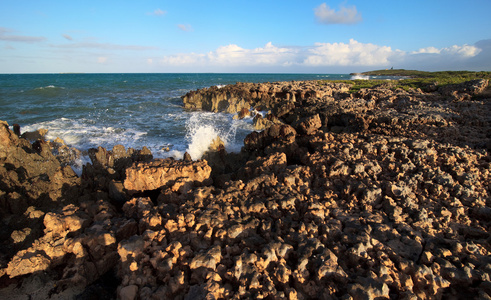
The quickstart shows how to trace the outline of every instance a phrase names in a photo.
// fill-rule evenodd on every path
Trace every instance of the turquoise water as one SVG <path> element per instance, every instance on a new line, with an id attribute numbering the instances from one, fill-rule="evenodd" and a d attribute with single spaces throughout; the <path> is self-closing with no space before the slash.
<path id="1" fill-rule="evenodd" d="M 238 82 L 269 82 L 299 80 L 338 79 L 350 79 L 351 75 L 339 74 L 12 74 L 0 74 L 0 120 L 7 121 L 10 125 L 17 123 L 21 125 L 22 132 L 43 128 L 48 129 L 48 139 L 61 138 L 69 145 L 83 151 L 93 147 L 101 146 L 109 149 L 118 144 L 139 149 L 146 145 L 156 157 L 181 156 L 184 151 L 194 150 L 195 156 L 199 156 L 216 134 L 226 141 L 227 151 L 239 151 L 245 136 L 252 131 L 252 119 L 233 120 L 231 115 L 185 111 L 182 106 L 181 96 L 192 90 L 218 85 L 232 84 Z M 169 147 L 170 151 L 162 150 Z"/>

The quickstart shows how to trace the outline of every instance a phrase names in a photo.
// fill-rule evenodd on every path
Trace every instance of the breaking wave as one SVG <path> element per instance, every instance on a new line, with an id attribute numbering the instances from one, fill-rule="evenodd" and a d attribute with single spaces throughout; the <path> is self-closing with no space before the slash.
<path id="1" fill-rule="evenodd" d="M 233 119 L 233 115 L 224 113 L 217 113 L 199 112 L 193 114 L 188 120 L 186 124 L 186 130 L 187 130 L 185 138 L 188 144 L 186 151 L 190 154 L 193 159 L 200 159 L 207 150 L 212 142 L 218 137 L 224 142 L 225 147 L 228 152 L 236 152 L 240 151 L 245 136 L 253 130 L 251 119 L 235 120 Z"/>
<path id="2" fill-rule="evenodd" d="M 370 76 L 366 75 L 352 75 L 350 79 L 351 80 L 370 80 Z"/>

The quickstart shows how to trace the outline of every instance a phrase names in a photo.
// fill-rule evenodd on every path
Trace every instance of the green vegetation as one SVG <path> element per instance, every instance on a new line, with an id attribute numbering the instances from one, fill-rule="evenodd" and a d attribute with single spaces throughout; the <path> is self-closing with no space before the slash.
<path id="1" fill-rule="evenodd" d="M 419 71 L 415 70 L 393 69 L 389 70 L 380 70 L 365 72 L 361 73 L 361 75 L 382 76 L 396 76 L 415 77 L 420 77 L 418 78 L 426 77 L 430 76 L 431 72 Z"/>
<path id="2" fill-rule="evenodd" d="M 416 89 L 420 88 L 422 91 L 434 90 L 442 86 L 453 84 L 457 84 L 476 79 L 491 79 L 491 72 L 452 71 L 430 72 L 411 70 L 406 70 L 401 69 L 397 70 L 380 70 L 361 73 L 361 75 L 380 76 L 401 76 L 401 80 L 348 80 L 330 81 L 333 82 L 342 82 L 352 84 L 349 92 L 353 93 L 365 88 L 371 88 L 383 85 L 393 90 L 400 88 L 405 90 Z M 322 84 L 329 81 L 320 81 L 319 84 Z"/>

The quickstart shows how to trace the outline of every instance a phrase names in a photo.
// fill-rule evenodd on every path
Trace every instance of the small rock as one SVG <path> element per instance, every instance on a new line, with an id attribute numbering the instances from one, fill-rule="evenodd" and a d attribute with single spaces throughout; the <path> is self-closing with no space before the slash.
<path id="1" fill-rule="evenodd" d="M 138 286 L 136 285 L 131 285 L 121 288 L 119 295 L 119 299 L 124 300 L 132 300 L 136 299 L 138 290 Z"/>

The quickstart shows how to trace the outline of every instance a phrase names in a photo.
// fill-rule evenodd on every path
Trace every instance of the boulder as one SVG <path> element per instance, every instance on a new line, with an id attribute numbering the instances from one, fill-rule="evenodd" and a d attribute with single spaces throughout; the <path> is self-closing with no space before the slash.
<path id="1" fill-rule="evenodd" d="M 253 132 L 246 136 L 244 142 L 246 150 L 252 151 L 257 150 L 261 150 L 275 142 L 287 144 L 291 144 L 295 141 L 296 133 L 295 129 L 289 125 L 274 124 L 267 129 L 259 133 Z"/>
<path id="2" fill-rule="evenodd" d="M 321 120 L 319 116 L 319 114 L 315 114 L 315 115 L 308 117 L 305 118 L 300 121 L 297 127 L 297 130 L 301 133 L 308 135 L 312 135 L 316 131 L 322 126 Z"/>
<path id="3" fill-rule="evenodd" d="M 255 130 L 263 130 L 268 128 L 275 124 L 282 124 L 282 122 L 272 114 L 267 114 L 266 117 L 262 117 L 262 114 L 258 114 L 254 117 L 253 121 L 253 125 Z"/>
<path id="4" fill-rule="evenodd" d="M 172 159 L 157 159 L 149 162 L 136 162 L 126 170 L 126 178 L 124 182 L 124 187 L 129 191 L 141 191 L 154 190 L 179 183 L 183 184 L 187 183 L 201 185 L 205 185 L 210 183 L 211 168 L 208 164 L 206 160 L 192 161 L 180 161 Z"/>
<path id="5" fill-rule="evenodd" d="M 38 130 L 31 132 L 26 132 L 21 135 L 21 137 L 30 141 L 33 142 L 37 140 L 45 140 L 45 137 L 48 131 L 47 129 L 38 129 Z"/>
<path id="6" fill-rule="evenodd" d="M 235 117 L 234 115 L 234 119 L 236 118 L 240 120 L 245 119 L 243 118 L 250 117 L 251 115 L 251 111 L 245 107 L 241 109 Z"/>

